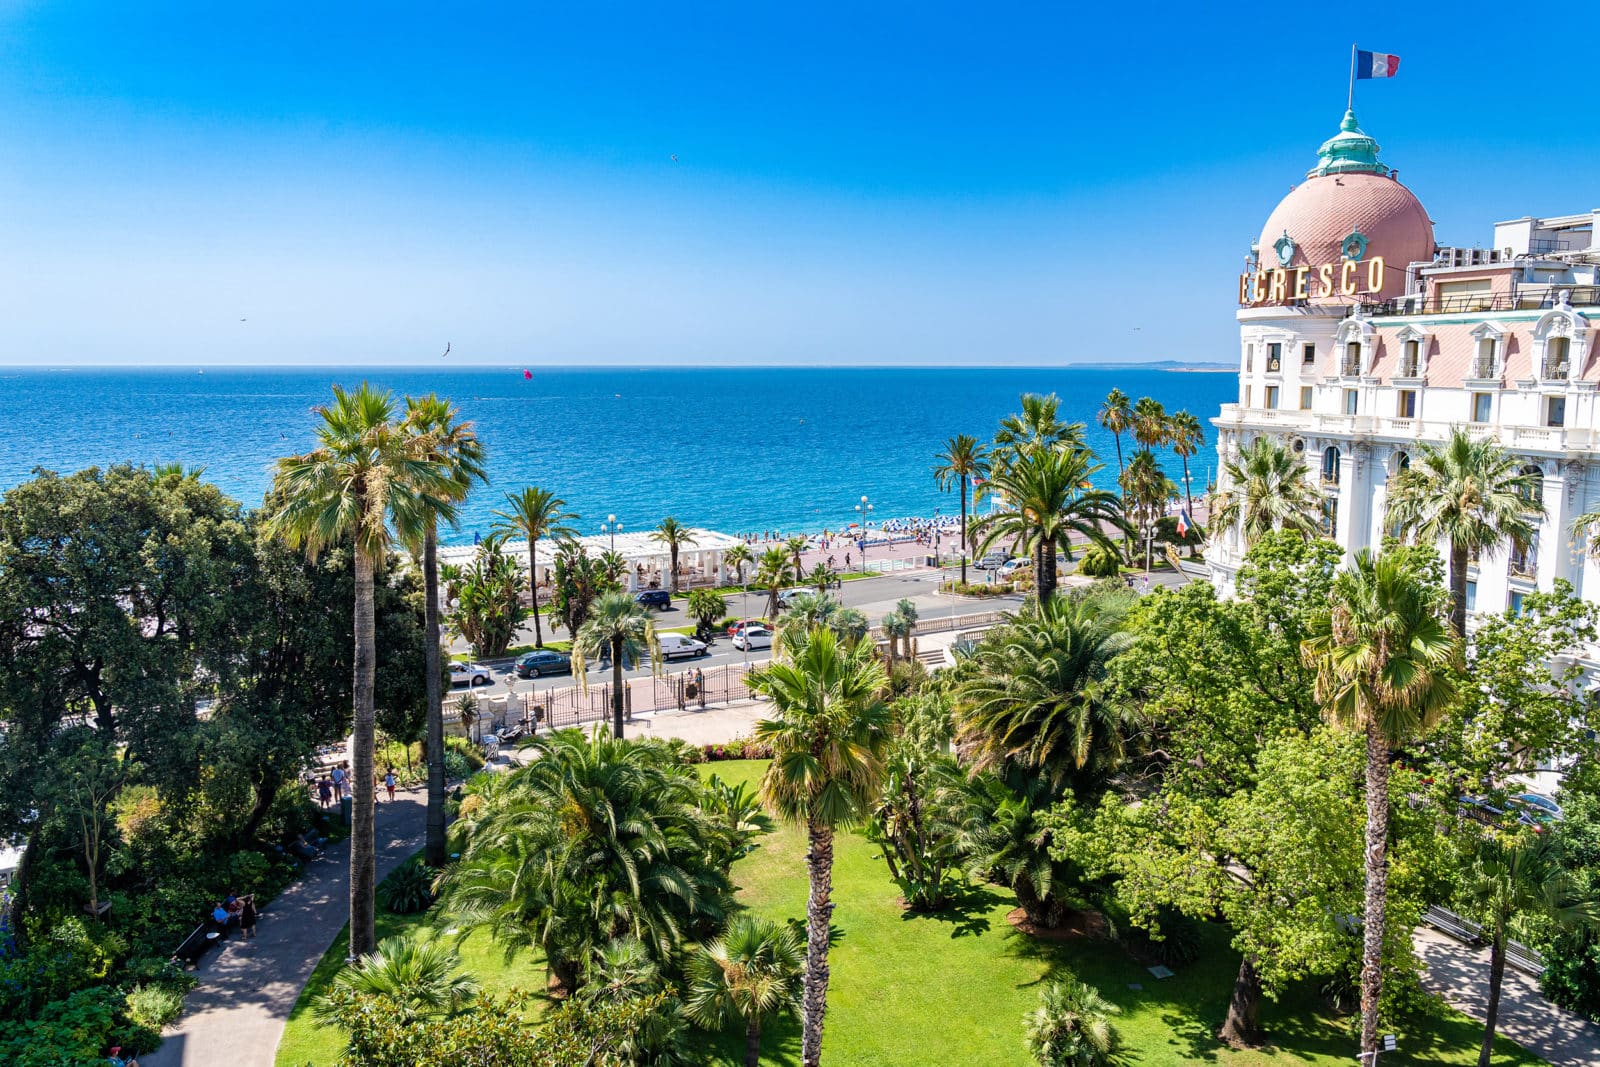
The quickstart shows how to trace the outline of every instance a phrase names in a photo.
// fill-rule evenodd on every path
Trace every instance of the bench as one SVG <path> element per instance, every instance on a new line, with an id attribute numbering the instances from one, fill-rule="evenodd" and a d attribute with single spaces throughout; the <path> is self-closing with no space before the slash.
<path id="1" fill-rule="evenodd" d="M 220 936 L 215 938 L 207 936 L 215 930 L 215 924 L 209 920 L 202 923 L 186 936 L 174 952 L 171 958 L 187 968 L 192 968 L 197 965 L 199 959 L 212 944 L 221 940 Z"/>
<path id="2" fill-rule="evenodd" d="M 1541 978 L 1546 967 L 1542 958 L 1536 951 L 1509 939 L 1506 944 L 1506 964 L 1535 978 Z"/>
<path id="3" fill-rule="evenodd" d="M 1427 924 L 1453 938 L 1473 947 L 1481 946 L 1484 942 L 1483 931 L 1481 927 L 1446 909 L 1436 906 L 1430 906 L 1424 914 L 1423 919 Z"/>

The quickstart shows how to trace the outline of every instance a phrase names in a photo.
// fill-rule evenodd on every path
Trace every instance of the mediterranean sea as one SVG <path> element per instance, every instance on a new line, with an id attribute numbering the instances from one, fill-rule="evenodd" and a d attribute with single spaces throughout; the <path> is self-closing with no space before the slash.
<path id="1" fill-rule="evenodd" d="M 504 492 L 535 483 L 562 495 L 587 534 L 613 513 L 628 531 L 651 528 L 664 516 L 726 532 L 819 530 L 852 522 L 861 496 L 870 498 L 873 520 L 954 513 L 956 496 L 938 491 L 930 469 L 946 438 L 962 432 L 987 439 L 1024 392 L 1058 393 L 1064 419 L 1088 423 L 1087 438 L 1105 466 L 1095 481 L 1110 489 L 1118 472 L 1113 440 L 1093 418 L 1111 388 L 1195 413 L 1206 428 L 1208 443 L 1190 462 L 1193 492 L 1200 495 L 1216 469 L 1209 419 L 1238 395 L 1236 375 L 1134 369 L 534 368 L 528 380 L 520 369 L 189 368 L 0 369 L 0 489 L 25 481 L 36 467 L 68 472 L 95 465 L 176 463 L 205 469 L 205 477 L 248 506 L 257 506 L 270 482 L 274 458 L 313 448 L 314 408 L 330 399 L 332 383 L 355 387 L 365 380 L 400 395 L 436 392 L 452 399 L 487 447 L 490 484 L 474 490 L 446 543 L 468 542 L 488 529 Z M 1180 460 L 1166 453 L 1163 468 L 1181 486 Z"/>

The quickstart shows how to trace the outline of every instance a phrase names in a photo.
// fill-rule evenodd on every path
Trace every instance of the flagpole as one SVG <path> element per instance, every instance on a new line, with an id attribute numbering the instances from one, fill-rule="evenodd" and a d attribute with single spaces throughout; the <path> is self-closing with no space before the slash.
<path id="1" fill-rule="evenodd" d="M 1357 53 L 1357 46 L 1353 42 L 1351 51 L 1349 79 L 1349 88 L 1347 98 L 1347 111 L 1353 110 L 1353 92 L 1355 77 L 1355 72 Z"/>

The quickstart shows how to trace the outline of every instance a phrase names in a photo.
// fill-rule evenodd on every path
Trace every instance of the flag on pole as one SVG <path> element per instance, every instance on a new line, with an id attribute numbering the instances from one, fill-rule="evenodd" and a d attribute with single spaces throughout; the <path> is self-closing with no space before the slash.
<path id="1" fill-rule="evenodd" d="M 1400 57 L 1396 55 L 1359 50 L 1356 55 L 1355 72 L 1356 79 L 1386 78 L 1396 76 L 1400 63 Z"/>
<path id="2" fill-rule="evenodd" d="M 1179 538 L 1187 537 L 1188 533 L 1193 527 L 1193 523 L 1186 510 L 1181 508 L 1176 525 L 1176 531 Z"/>

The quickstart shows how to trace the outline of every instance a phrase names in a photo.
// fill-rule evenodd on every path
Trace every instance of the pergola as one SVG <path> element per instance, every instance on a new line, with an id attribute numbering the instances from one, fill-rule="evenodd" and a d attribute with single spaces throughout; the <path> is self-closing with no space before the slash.
<path id="1" fill-rule="evenodd" d="M 614 549 L 628 564 L 628 590 L 669 587 L 670 550 L 668 546 L 652 539 L 650 531 L 629 531 L 624 533 L 587 535 L 574 538 L 593 557 Z M 694 543 L 682 545 L 679 550 L 680 586 L 726 584 L 734 577 L 723 564 L 724 552 L 742 542 L 740 538 L 704 528 L 690 528 L 689 535 Z M 560 542 L 546 538 L 536 542 L 539 585 L 548 587 L 553 581 L 553 566 Z M 461 566 L 470 565 L 478 550 L 477 545 L 440 546 L 440 562 Z M 520 540 L 507 540 L 502 550 L 525 570 L 528 566 L 527 542 Z"/>

